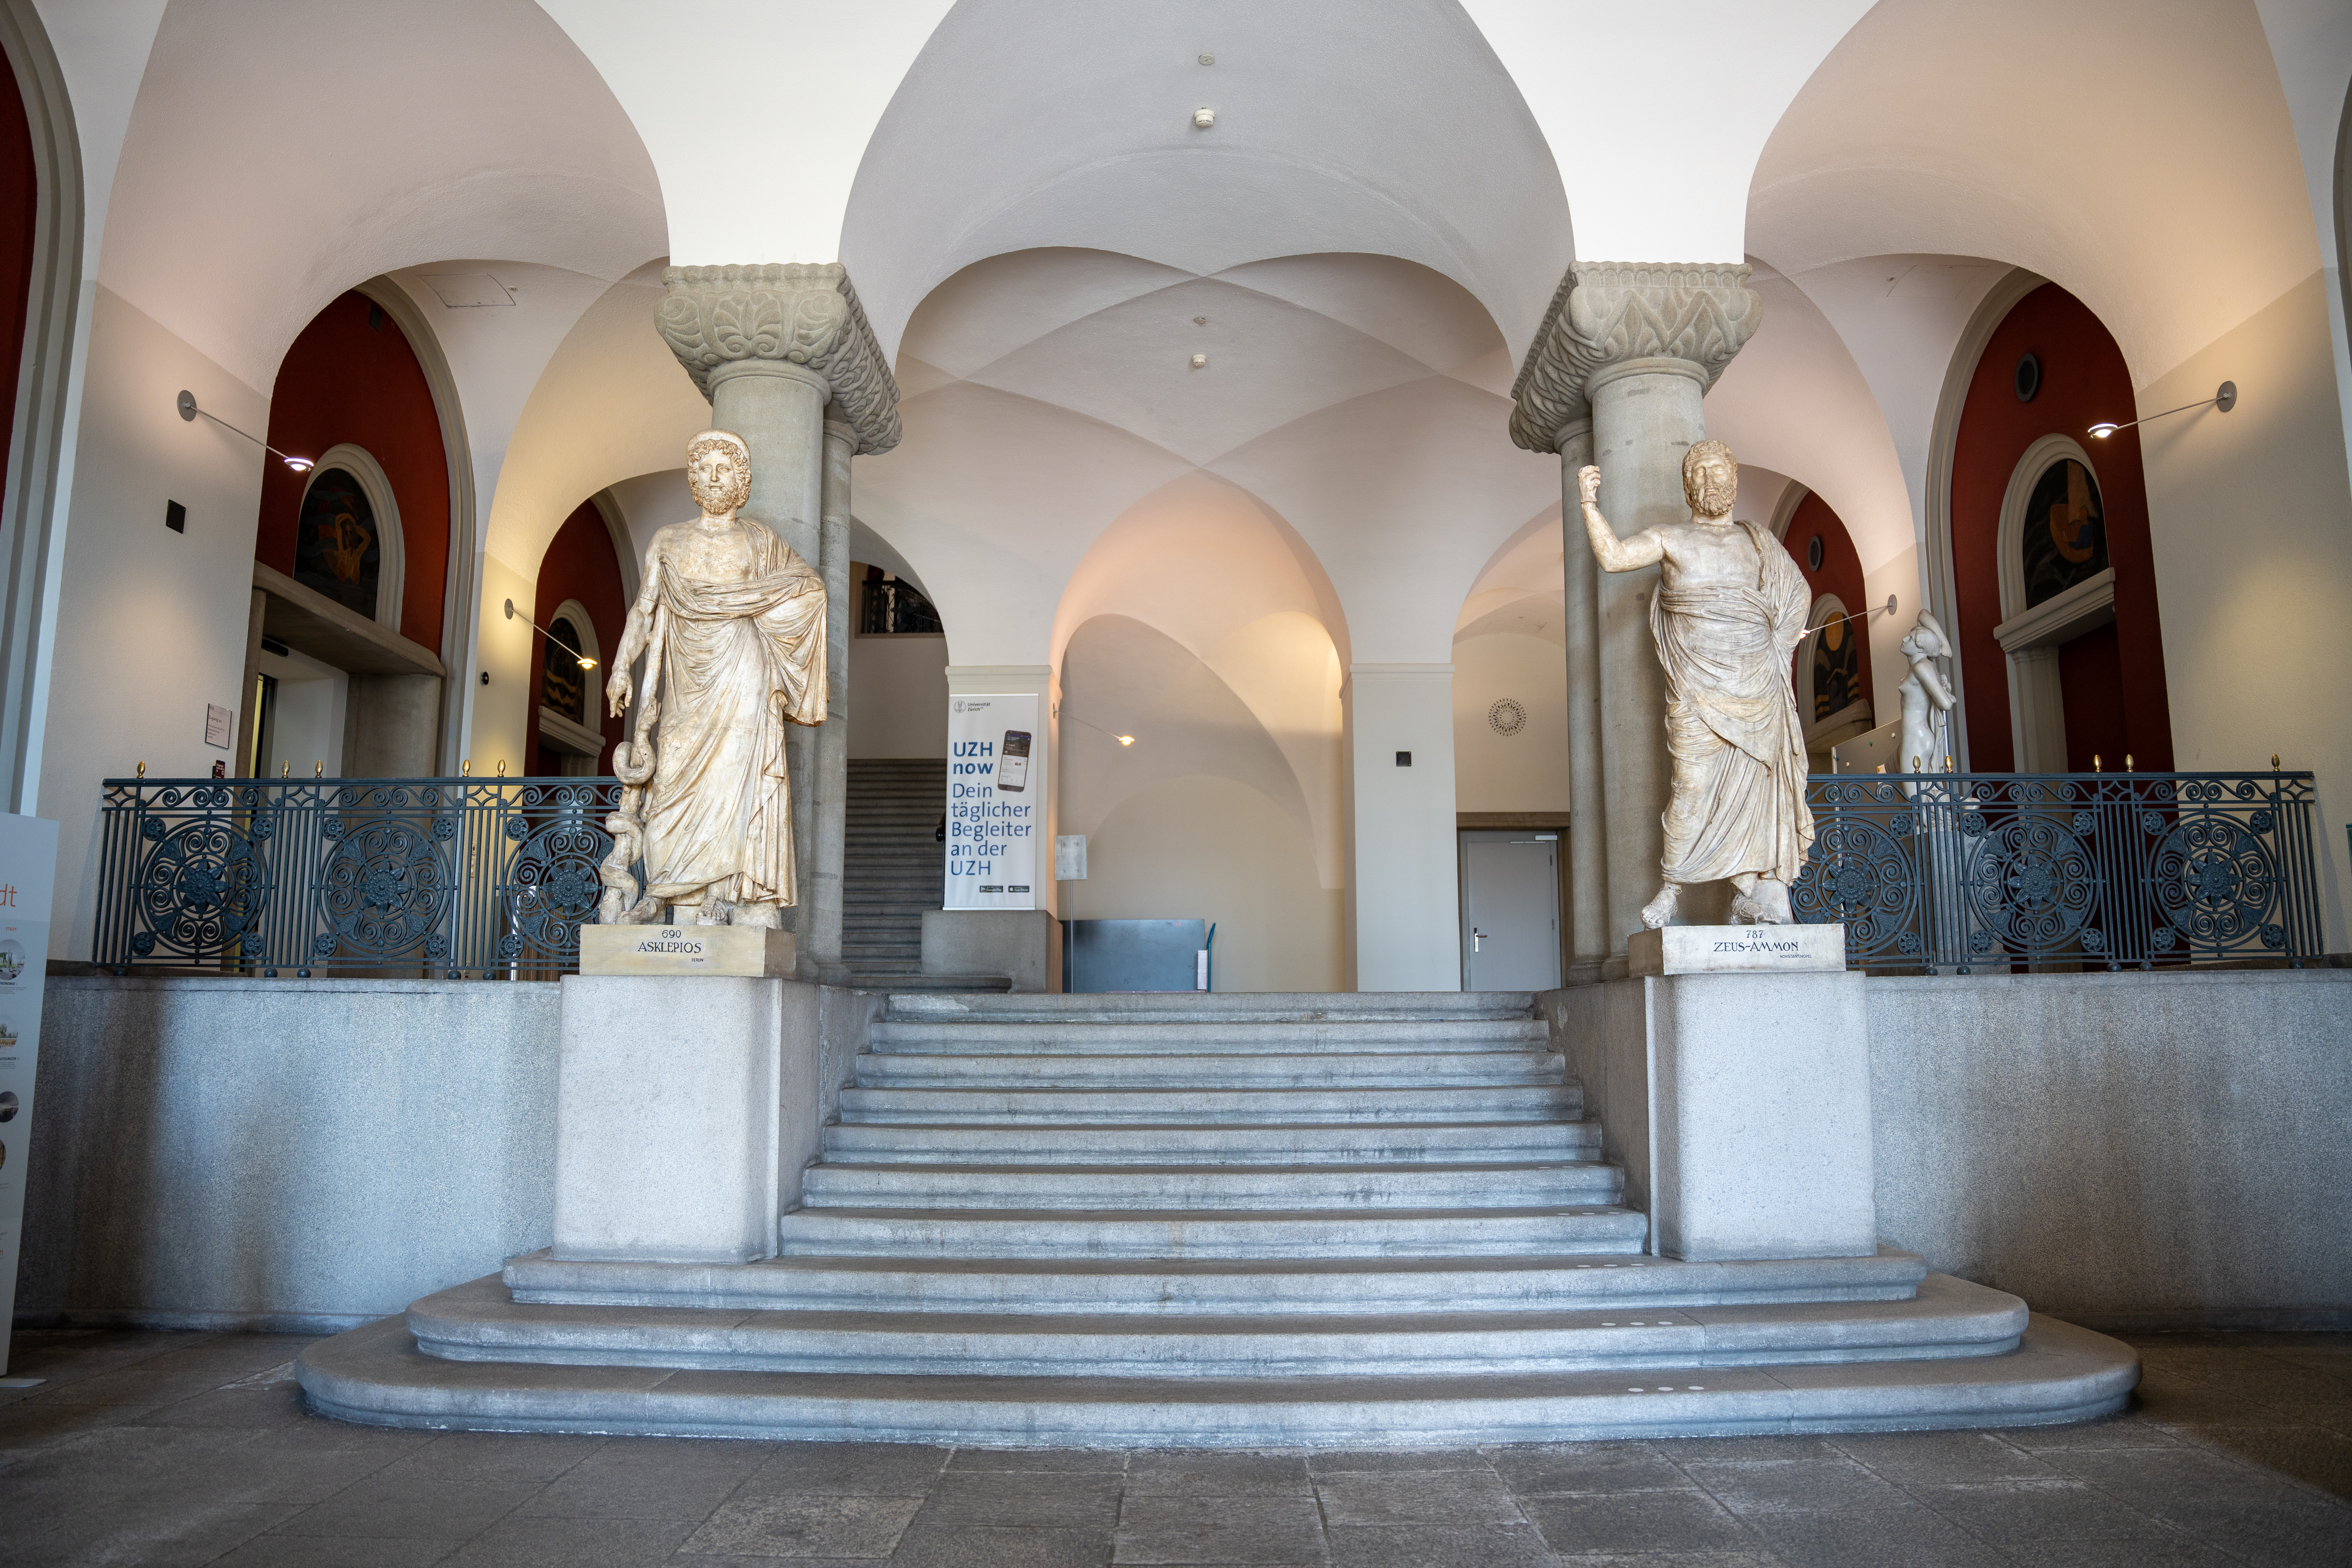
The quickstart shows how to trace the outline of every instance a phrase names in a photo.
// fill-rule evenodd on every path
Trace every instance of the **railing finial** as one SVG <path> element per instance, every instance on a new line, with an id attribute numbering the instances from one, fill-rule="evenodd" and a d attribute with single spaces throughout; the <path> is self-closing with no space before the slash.
<path id="1" fill-rule="evenodd" d="M 136 763 L 136 775 L 143 780 L 146 772 L 147 764 L 142 759 Z"/>

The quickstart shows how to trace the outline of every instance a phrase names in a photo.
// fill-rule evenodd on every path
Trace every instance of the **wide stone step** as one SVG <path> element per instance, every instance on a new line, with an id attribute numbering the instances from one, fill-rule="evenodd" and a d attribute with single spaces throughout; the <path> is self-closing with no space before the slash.
<path id="1" fill-rule="evenodd" d="M 802 1208 L 782 1216 L 779 1246 L 784 1255 L 884 1258 L 1147 1259 L 1580 1256 L 1637 1253 L 1647 1237 L 1646 1218 L 1638 1211 L 1606 1205 L 1546 1208 L 1408 1211 L 1083 1211 Z"/>
<path id="2" fill-rule="evenodd" d="M 1524 1020 L 1532 1017 L 1533 994 L 1526 992 L 1362 992 L 1355 993 L 1110 994 L 1024 994 L 1011 997 L 978 999 L 963 1004 L 929 997 L 909 997 L 904 1006 L 894 1004 L 887 1016 L 891 1021 L 1064 1023 L 1150 1022 L 1316 1022 L 1347 1019 L 1417 1022 L 1475 1018 Z"/>
<path id="3" fill-rule="evenodd" d="M 1559 1083 L 1565 1079 L 1565 1058 L 1558 1054 L 1517 1050 L 1508 1052 L 1305 1054 L 1244 1057 L 1217 1055 L 1053 1056 L 859 1056 L 855 1063 L 860 1087 L 1013 1088 L 1243 1087 L 1298 1088 L 1411 1085 L 1431 1088 Z"/>
<path id="4" fill-rule="evenodd" d="M 1606 1370 L 1693 1376 L 1727 1367 L 1933 1359 L 1997 1354 L 2015 1349 L 2029 1315 L 2018 1298 L 1937 1274 L 1903 1301 L 1629 1310 L 1601 1308 L 1536 1312 L 1259 1317 L 1222 1315 L 1141 1321 L 1119 1316 L 653 1309 L 518 1304 L 495 1275 L 422 1300 L 407 1310 L 408 1329 L 427 1354 L 472 1361 L 883 1375 L 1058 1376 L 1154 1379 L 1473 1376 Z"/>
<path id="5" fill-rule="evenodd" d="M 1457 1377 L 1269 1378 L 1028 1378 L 722 1372 L 613 1366 L 518 1366 L 426 1356 L 400 1318 L 386 1319 L 310 1345 L 297 1361 L 297 1376 L 313 1409 L 339 1419 L 382 1426 L 1025 1447 L 1404 1447 L 1717 1435 L 2018 1426 L 2080 1421 L 2123 1408 L 2137 1378 L 2137 1356 L 2118 1341 L 2036 1316 L 2015 1352 L 1993 1356 L 1635 1373 L 1622 1370 Z"/>
<path id="6" fill-rule="evenodd" d="M 1549 1047 L 1546 1026 L 1534 1020 L 1330 1020 L 1309 1022 L 1266 1022 L 1220 1018 L 1181 1022 L 954 1023 L 882 1020 L 874 1026 L 871 1049 L 884 1055 L 1130 1055 L 1541 1051 Z"/>
<path id="7" fill-rule="evenodd" d="M 1621 1310 L 1761 1303 L 1909 1300 L 1927 1271 L 1917 1256 L 1883 1247 L 1874 1257 L 1696 1263 L 1640 1255 L 1465 1258 L 1450 1258 L 1161 1260 L 1038 1259 L 938 1260 L 793 1256 L 741 1264 L 558 1261 L 544 1250 L 509 1260 L 502 1279 L 519 1300 L 576 1305 L 986 1312 L 1129 1314 L 1146 1316 L 1547 1311 L 1601 1305 Z"/>
<path id="8" fill-rule="evenodd" d="M 842 1090 L 841 1115 L 843 1122 L 991 1125 L 1008 1123 L 1181 1125 L 1225 1121 L 1254 1125 L 1286 1125 L 1349 1122 L 1403 1124 L 1457 1121 L 1574 1121 L 1583 1115 L 1581 1085 L 1566 1080 L 1544 1085 L 1472 1088 L 1189 1089 L 1089 1089 L 937 1088 L 851 1088 Z"/>
<path id="9" fill-rule="evenodd" d="M 1622 1172 L 1614 1166 L 1590 1162 L 1526 1164 L 1382 1165 L 1277 1168 L 1248 1165 L 1175 1166 L 864 1165 L 827 1163 L 809 1168 L 803 1175 L 803 1202 L 810 1208 L 1005 1209 L 1084 1211 L 1339 1211 L 1511 1208 L 1615 1203 L 1622 1193 Z"/>
<path id="10" fill-rule="evenodd" d="M 843 1122 L 824 1129 L 825 1159 L 855 1163 L 1004 1163 L 1030 1165 L 1187 1164 L 1230 1163 L 1259 1165 L 1477 1163 L 1596 1159 L 1602 1144 L 1598 1122 L 1481 1122 L 1449 1124 L 1224 1125 L 1137 1126 L 1049 1124 L 986 1127 Z"/>

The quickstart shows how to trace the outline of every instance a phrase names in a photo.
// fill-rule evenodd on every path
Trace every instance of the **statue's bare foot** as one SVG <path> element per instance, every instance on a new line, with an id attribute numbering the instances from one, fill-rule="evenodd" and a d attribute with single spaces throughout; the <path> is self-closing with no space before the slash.
<path id="1" fill-rule="evenodd" d="M 1680 889 L 1678 884 L 1668 882 L 1663 885 L 1659 892 L 1641 911 L 1641 918 L 1644 926 L 1650 929 L 1661 929 L 1670 923 L 1677 911 Z"/>
<path id="2" fill-rule="evenodd" d="M 691 922 L 699 925 L 725 925 L 732 923 L 734 906 L 716 898 L 707 897 L 694 910 Z"/>
<path id="3" fill-rule="evenodd" d="M 733 906 L 730 923 L 738 926 L 768 929 L 782 929 L 781 906 L 772 902 L 755 902 Z"/>
<path id="4" fill-rule="evenodd" d="M 1776 924 L 1794 922 L 1787 884 L 1770 879 L 1758 879 L 1751 892 L 1739 893 L 1733 900 L 1731 914 L 1735 924 Z"/>

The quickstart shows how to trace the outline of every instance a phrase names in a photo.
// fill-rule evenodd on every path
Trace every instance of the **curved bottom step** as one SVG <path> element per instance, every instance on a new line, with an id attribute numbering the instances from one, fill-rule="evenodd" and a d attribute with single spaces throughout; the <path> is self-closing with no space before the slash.
<path id="1" fill-rule="evenodd" d="M 2138 1378 L 2137 1354 L 2120 1342 L 2036 1314 L 2017 1350 L 1997 1356 L 1925 1361 L 1478 1377 L 1289 1378 L 1261 1381 L 862 1375 L 455 1362 L 420 1352 L 401 1318 L 390 1318 L 311 1345 L 298 1361 L 298 1379 L 315 1411 L 355 1423 L 399 1427 L 1062 1447 L 1408 1447 L 1685 1436 L 2017 1426 L 2075 1422 L 2122 1409 Z"/>

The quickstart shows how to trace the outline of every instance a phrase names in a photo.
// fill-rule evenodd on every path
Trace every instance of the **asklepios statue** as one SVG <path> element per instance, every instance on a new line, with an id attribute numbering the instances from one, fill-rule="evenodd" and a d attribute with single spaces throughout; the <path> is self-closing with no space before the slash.
<path id="1" fill-rule="evenodd" d="M 679 922 L 776 927 L 782 907 L 794 902 L 795 874 L 783 724 L 820 725 L 826 718 L 826 598 L 822 576 L 761 522 L 738 515 L 751 488 L 749 451 L 740 436 L 714 429 L 696 437 L 688 447 L 688 478 L 702 516 L 658 531 L 646 554 L 641 590 L 629 614 L 606 690 L 613 715 L 627 709 L 633 690 L 629 670 L 641 651 L 648 654 L 635 738 L 616 747 L 615 771 L 625 786 L 621 810 L 609 819 L 617 847 L 603 872 L 607 890 L 600 919 L 605 922 L 655 921 L 668 903 Z M 640 846 L 647 875 L 639 898 L 624 856 Z"/>
<path id="2" fill-rule="evenodd" d="M 1582 510 L 1592 551 L 1603 570 L 1620 574 L 1663 563 L 1662 580 L 1652 600 L 1651 621 L 1668 689 L 1666 727 L 1673 769 L 1658 895 L 1641 911 L 1646 927 L 1670 923 L 1684 885 L 1727 879 L 1735 885 L 1732 918 L 1738 922 L 1790 922 L 1789 886 L 1803 869 L 1815 831 L 1804 796 L 1808 766 L 1791 681 L 1791 652 L 1804 634 L 1810 596 L 1804 580 L 1779 541 L 1753 522 L 1731 521 L 1738 469 L 1730 449 L 1719 441 L 1703 440 L 1688 449 L 1681 470 L 1692 521 L 1654 527 L 1622 541 L 1596 507 L 1600 470 L 1588 465 L 1579 472 Z"/>

